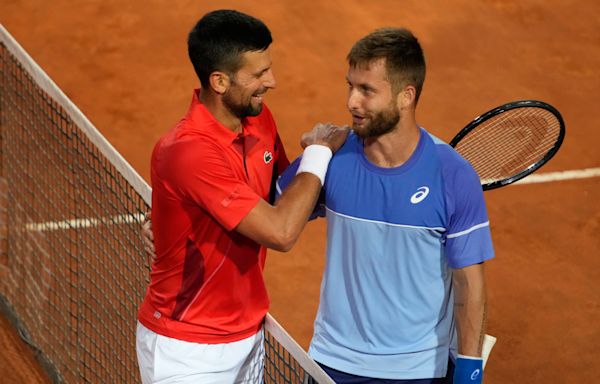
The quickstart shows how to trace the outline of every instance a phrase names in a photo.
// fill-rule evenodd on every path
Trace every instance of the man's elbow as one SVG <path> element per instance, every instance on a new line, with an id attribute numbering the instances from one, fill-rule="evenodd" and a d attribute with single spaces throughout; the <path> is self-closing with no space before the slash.
<path id="1" fill-rule="evenodd" d="M 254 239 L 268 248 L 281 252 L 289 252 L 298 239 L 300 234 L 288 228 L 284 225 L 275 225 L 275 224 L 267 227 L 263 227 L 262 234 L 257 238 Z"/>
<path id="2" fill-rule="evenodd" d="M 290 251 L 296 242 L 298 237 L 278 230 L 275 234 L 274 232 L 272 237 L 271 235 L 271 240 L 267 246 L 272 249 L 281 252 L 286 252 Z"/>

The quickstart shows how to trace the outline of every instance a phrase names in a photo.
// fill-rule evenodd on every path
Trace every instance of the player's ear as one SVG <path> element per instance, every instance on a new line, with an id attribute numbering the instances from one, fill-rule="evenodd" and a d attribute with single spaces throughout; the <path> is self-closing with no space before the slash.
<path id="1" fill-rule="evenodd" d="M 398 93 L 397 100 L 398 105 L 400 109 L 408 108 L 410 107 L 414 107 L 415 102 L 416 98 L 416 89 L 412 84 L 408 84 Z"/>
<path id="2" fill-rule="evenodd" d="M 214 92 L 221 95 L 226 92 L 230 85 L 230 77 L 226 73 L 218 71 L 210 73 L 209 79 L 209 83 Z"/>

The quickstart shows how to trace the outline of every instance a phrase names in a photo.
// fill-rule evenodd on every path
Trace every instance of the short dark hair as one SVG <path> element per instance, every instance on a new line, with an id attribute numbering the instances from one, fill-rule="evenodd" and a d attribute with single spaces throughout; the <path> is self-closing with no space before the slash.
<path id="1" fill-rule="evenodd" d="M 423 51 L 416 37 L 409 30 L 402 28 L 380 28 L 357 41 L 351 49 L 347 57 L 350 66 L 355 67 L 367 66 L 374 61 L 383 58 L 385 59 L 387 75 L 392 88 L 392 92 L 396 95 L 405 86 L 409 84 L 414 86 L 416 90 L 416 101 L 418 101 L 425 78 L 426 66 Z"/>
<path id="2" fill-rule="evenodd" d="M 216 71 L 222 71 L 232 75 L 240 69 L 243 64 L 241 54 L 250 51 L 262 51 L 268 48 L 272 42 L 271 34 L 267 26 L 257 18 L 234 10 L 217 10 L 206 14 L 198 21 L 189 34 L 188 39 L 188 54 L 198 78 L 203 86 L 207 86 L 210 74 Z"/>

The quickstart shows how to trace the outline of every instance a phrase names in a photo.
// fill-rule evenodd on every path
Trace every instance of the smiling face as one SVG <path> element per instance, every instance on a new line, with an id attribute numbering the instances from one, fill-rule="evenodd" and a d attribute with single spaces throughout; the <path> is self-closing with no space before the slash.
<path id="1" fill-rule="evenodd" d="M 257 116 L 262 111 L 263 99 L 263 94 L 269 89 L 275 88 L 276 82 L 271 67 L 272 63 L 271 56 L 269 49 L 261 51 L 250 51 L 242 54 L 242 66 L 233 76 L 229 76 L 229 87 L 223 95 L 223 102 L 227 109 L 240 119 L 249 116 Z"/>
<path id="2" fill-rule="evenodd" d="M 352 116 L 353 129 L 358 136 L 364 139 L 379 136 L 392 131 L 396 128 L 401 118 L 400 112 L 390 83 L 387 79 L 387 72 L 384 58 L 375 60 L 365 65 L 350 66 L 347 75 L 347 81 L 349 89 L 347 106 Z"/>

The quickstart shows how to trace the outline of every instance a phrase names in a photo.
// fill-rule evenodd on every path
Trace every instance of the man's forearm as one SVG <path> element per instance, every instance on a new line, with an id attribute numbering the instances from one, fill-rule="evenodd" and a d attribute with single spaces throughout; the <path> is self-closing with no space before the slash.
<path id="1" fill-rule="evenodd" d="M 479 264 L 460 269 L 454 270 L 454 274 L 453 281 L 455 293 L 455 318 L 457 326 L 459 354 L 469 356 L 477 357 L 481 356 L 481 348 L 485 332 L 486 310 L 486 298 L 485 283 L 483 271 L 483 264 Z"/>
<path id="2" fill-rule="evenodd" d="M 309 173 L 299 173 L 276 202 L 273 207 L 275 213 L 273 217 L 275 221 L 273 224 L 282 237 L 285 250 L 289 250 L 296 241 L 307 222 L 316 205 L 321 188 L 321 183 L 316 175 Z"/>
<path id="3" fill-rule="evenodd" d="M 238 232 L 260 244 L 279 251 L 288 251 L 296 241 L 315 207 L 333 153 L 342 146 L 345 141 L 349 131 L 349 127 L 339 127 L 329 124 L 317 123 L 312 131 L 303 135 L 302 141 L 305 148 L 295 177 L 276 203 L 272 205 L 263 200 L 243 218 L 236 228 Z"/>
<path id="4" fill-rule="evenodd" d="M 313 145 L 306 148 L 296 174 L 289 186 L 285 189 L 280 197 L 273 206 L 261 199 L 258 204 L 240 223 L 235 230 L 265 246 L 280 251 L 288 251 L 296 241 L 314 209 L 327 171 L 328 164 L 332 156 L 332 152 L 328 147 L 320 145 Z"/>

